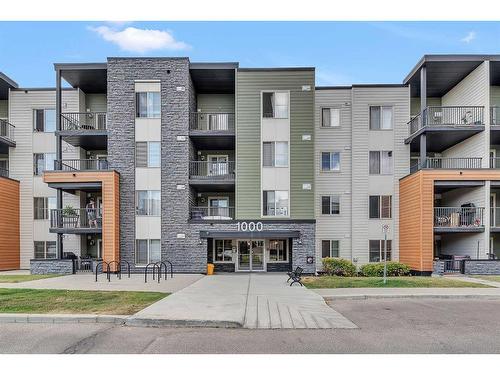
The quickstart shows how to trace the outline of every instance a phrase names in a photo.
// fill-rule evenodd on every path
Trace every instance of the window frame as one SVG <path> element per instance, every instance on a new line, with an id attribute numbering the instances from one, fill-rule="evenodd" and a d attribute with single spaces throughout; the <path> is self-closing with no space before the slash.
<path id="1" fill-rule="evenodd" d="M 323 256 L 323 246 L 324 242 L 328 242 L 329 244 L 329 256 L 327 257 L 335 258 L 339 258 L 340 256 L 340 247 L 341 241 L 338 239 L 321 239 L 321 259 L 328 258 Z M 332 256 L 332 243 L 335 242 L 337 243 L 337 256 Z"/>
<path id="2" fill-rule="evenodd" d="M 161 190 L 136 190 L 135 193 L 135 198 L 136 202 L 135 207 L 136 207 L 135 212 L 136 216 L 145 217 L 161 217 Z M 143 192 L 147 192 L 146 214 L 140 214 L 138 213 L 139 209 L 139 194 Z M 157 193 L 159 193 L 160 200 L 159 198 L 160 209 L 158 214 L 152 214 L 153 208 L 153 200 L 151 196 L 152 194 L 157 192 Z"/>
<path id="3" fill-rule="evenodd" d="M 368 199 L 369 201 L 369 219 L 374 220 L 392 220 L 393 207 L 392 200 L 392 195 L 370 195 Z M 387 198 L 388 197 L 390 201 L 389 212 L 390 210 L 390 216 L 388 217 L 383 217 L 382 213 L 383 211 L 383 198 Z M 377 217 L 372 217 L 371 214 L 371 205 L 372 199 L 370 198 L 377 198 L 378 202 Z"/>
<path id="4" fill-rule="evenodd" d="M 36 176 L 42 176 L 45 171 L 51 171 L 55 170 L 54 161 L 55 163 L 56 157 L 56 153 L 33 153 L 33 175 Z M 35 157 L 37 155 L 43 155 L 43 162 L 44 166 L 43 170 L 39 171 L 38 170 L 38 166 L 36 162 Z M 53 158 L 51 168 L 47 168 L 47 164 L 48 160 L 47 155 L 53 155 Z"/>
<path id="5" fill-rule="evenodd" d="M 57 245 L 56 241 L 33 241 L 33 255 L 34 259 L 57 259 Z M 37 243 L 39 244 L 43 244 L 44 257 L 36 257 L 36 253 L 35 249 Z M 54 256 L 49 258 L 50 257 L 47 257 L 48 252 L 49 244 L 53 244 L 52 245 L 55 249 Z"/>
<path id="6" fill-rule="evenodd" d="M 261 204 L 261 217 L 265 218 L 268 217 L 285 218 L 289 218 L 290 216 L 290 194 L 289 190 L 262 190 L 261 199 L 262 199 Z M 274 215 L 264 214 L 265 211 L 264 206 L 264 195 L 265 193 L 266 195 L 266 203 L 268 203 L 267 195 L 266 193 L 270 193 L 268 192 L 274 192 L 274 212 L 276 213 L 277 210 L 276 205 L 277 202 L 276 197 L 276 192 L 286 192 L 287 194 L 287 199 L 288 203 L 286 209 L 286 215 Z"/>
<path id="7" fill-rule="evenodd" d="M 161 168 L 161 142 L 157 141 L 136 141 L 135 144 L 135 160 L 134 160 L 136 169 L 137 168 Z M 138 165 L 138 154 L 137 152 L 138 148 L 138 144 L 146 144 L 146 166 Z M 155 166 L 151 166 L 151 146 L 152 142 L 154 144 L 158 144 L 159 146 L 158 152 L 159 150 L 158 157 L 159 165 Z"/>
<path id="8" fill-rule="evenodd" d="M 369 252 L 368 256 L 370 264 L 371 263 L 377 263 L 384 262 L 383 258 L 384 252 L 384 240 L 382 239 L 377 239 L 373 240 L 369 240 L 368 243 L 368 248 Z M 378 242 L 378 253 L 379 259 L 378 261 L 374 260 L 372 260 L 372 242 Z M 387 239 L 387 244 L 388 252 L 387 250 L 388 257 L 387 261 L 391 261 L 392 257 L 392 239 Z"/>
<path id="9" fill-rule="evenodd" d="M 289 166 L 290 148 L 289 142 L 287 141 L 263 141 L 262 144 L 262 167 L 265 168 L 288 168 Z M 278 143 L 282 144 L 286 144 L 286 165 L 277 165 L 277 145 Z M 272 148 L 272 156 L 271 154 L 272 161 L 272 165 L 264 165 L 265 158 L 264 155 L 264 145 L 267 144 L 271 144 Z"/>
<path id="10" fill-rule="evenodd" d="M 33 197 L 33 220 L 49 220 L 50 218 L 50 211 L 51 209 L 55 209 L 56 207 L 55 203 L 56 197 Z M 42 200 L 43 204 L 43 208 L 37 208 L 35 204 L 36 200 Z M 37 211 L 42 213 L 41 217 L 37 217 Z M 52 201 L 52 204 L 49 203 Z"/>
<path id="11" fill-rule="evenodd" d="M 135 119 L 161 119 L 161 91 L 135 91 Z M 149 99 L 150 94 L 158 95 L 158 107 L 159 111 L 157 115 L 154 111 L 154 101 L 151 105 L 151 113 L 148 111 L 150 110 Z M 139 96 L 145 94 L 146 94 L 146 111 L 145 116 L 141 116 L 139 101 Z"/>
<path id="12" fill-rule="evenodd" d="M 266 246 L 266 263 L 272 263 L 285 264 L 290 262 L 289 251 L 289 244 L 287 239 L 269 239 L 267 242 L 268 246 Z M 272 241 L 281 242 L 285 244 L 285 250 L 281 253 L 285 255 L 285 260 L 271 260 L 270 254 L 271 248 L 271 243 Z M 280 249 L 277 249 L 277 256 L 279 259 L 279 254 Z"/>
<path id="13" fill-rule="evenodd" d="M 342 152 L 333 150 L 334 151 L 321 151 L 320 154 L 320 172 L 323 173 L 340 173 L 342 169 L 341 164 L 341 153 Z M 329 154 L 329 169 L 323 169 L 323 154 Z M 332 169 L 332 158 L 333 154 L 338 154 L 338 169 Z"/>
<path id="14" fill-rule="evenodd" d="M 341 195 L 339 194 L 329 194 L 327 195 L 321 195 L 320 197 L 321 215 L 326 216 L 339 216 L 341 213 Z M 332 213 L 332 198 L 337 196 L 338 200 L 338 213 Z M 329 198 L 329 213 L 324 213 L 323 210 L 323 198 Z"/>
<path id="15" fill-rule="evenodd" d="M 267 119 L 265 120 L 271 119 L 276 120 L 274 119 L 282 120 L 286 119 L 290 119 L 290 90 L 262 90 L 261 93 L 260 107 L 261 109 L 261 119 Z M 273 108 L 273 116 L 271 117 L 263 115 L 265 114 L 264 107 L 264 95 L 267 94 L 271 94 L 275 96 L 278 92 L 278 94 L 282 93 L 287 95 L 287 110 L 286 117 L 275 117 L 275 108 Z"/>
<path id="16" fill-rule="evenodd" d="M 229 239 L 219 239 L 213 238 L 212 241 L 213 241 L 212 252 L 212 259 L 213 263 L 217 263 L 220 264 L 224 263 L 227 264 L 231 264 L 235 263 L 235 257 L 233 249 L 235 247 L 234 242 L 233 240 Z M 226 241 L 231 243 L 231 260 L 225 260 L 225 247 Z M 224 260 L 216 260 L 217 258 L 217 249 L 216 242 L 218 241 L 222 241 L 222 259 Z"/>
<path id="17" fill-rule="evenodd" d="M 394 155 L 393 157 L 394 152 L 391 150 L 370 150 L 369 153 L 368 163 L 369 165 L 369 175 L 377 175 L 390 176 L 394 174 Z M 378 173 L 374 172 L 372 172 L 371 167 L 371 157 L 372 153 L 378 153 L 379 155 L 378 164 L 378 168 L 379 172 Z M 390 157 L 389 157 L 391 169 L 390 172 L 384 172 L 382 171 L 383 161 L 383 157 L 384 153 L 390 154 Z"/>
<path id="18" fill-rule="evenodd" d="M 320 107 L 320 128 L 325 129 L 336 129 L 341 128 L 342 124 L 341 123 L 341 107 L 335 106 L 323 106 L 325 107 Z M 327 109 L 329 110 L 330 118 L 330 126 L 325 126 L 323 121 L 324 117 L 324 110 L 328 110 Z M 332 126 L 332 110 L 338 111 L 338 125 L 334 126 L 333 124 Z"/>
<path id="19" fill-rule="evenodd" d="M 134 258 L 134 265 L 137 267 L 146 267 L 147 265 L 148 264 L 152 262 L 151 257 L 151 242 L 154 241 L 159 241 L 160 249 L 160 259 L 155 261 L 157 262 L 162 260 L 161 247 L 161 239 L 152 238 L 143 239 L 145 238 L 137 238 L 139 239 L 135 239 Z M 146 241 L 147 249 L 147 262 L 145 263 L 141 263 L 137 262 L 137 258 L 138 252 L 137 254 L 139 240 L 140 241 Z"/>
<path id="20" fill-rule="evenodd" d="M 369 105 L 368 109 L 369 125 L 369 130 L 372 131 L 390 131 L 394 130 L 394 105 Z M 391 113 L 391 121 L 390 128 L 382 128 L 383 120 L 383 109 L 390 109 Z M 379 108 L 379 128 L 372 128 L 372 124 L 371 111 L 372 108 Z"/>
<path id="21" fill-rule="evenodd" d="M 57 129 L 56 109 L 54 108 L 48 107 L 50 108 L 33 108 L 33 126 L 32 128 L 34 133 L 54 133 Z M 46 123 L 47 125 L 47 120 L 46 115 L 47 111 L 53 111 L 54 113 L 54 119 L 53 130 L 48 131 L 46 130 L 47 128 Z M 37 112 L 39 111 L 43 111 L 43 128 L 42 130 L 38 130 L 37 125 L 38 121 Z"/>

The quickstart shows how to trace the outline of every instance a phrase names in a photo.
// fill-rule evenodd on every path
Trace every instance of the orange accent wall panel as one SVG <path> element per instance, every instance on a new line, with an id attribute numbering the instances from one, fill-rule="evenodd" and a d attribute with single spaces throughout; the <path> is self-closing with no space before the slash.
<path id="1" fill-rule="evenodd" d="M 70 172 L 53 171 L 49 172 L 45 172 L 43 178 L 45 183 L 55 183 L 96 182 L 101 182 L 102 186 L 102 202 L 103 206 L 102 221 L 103 261 L 108 262 L 120 260 L 119 237 L 120 226 L 119 217 L 119 202 L 119 174 L 115 171 L 101 171 L 93 172 L 89 171 L 79 172 Z"/>
<path id="2" fill-rule="evenodd" d="M 399 257 L 400 261 L 409 265 L 413 270 L 424 271 L 433 271 L 434 245 L 434 181 L 500 181 L 500 171 L 491 169 L 478 170 L 422 170 L 400 179 L 399 228 L 400 233 L 399 242 L 400 252 Z"/>
<path id="3" fill-rule="evenodd" d="M 20 222 L 19 199 L 19 181 L 13 180 L 8 178 L 0 177 L 0 196 L 2 199 L 2 204 L 0 207 L 0 270 L 6 270 L 19 269 L 20 265 Z"/>

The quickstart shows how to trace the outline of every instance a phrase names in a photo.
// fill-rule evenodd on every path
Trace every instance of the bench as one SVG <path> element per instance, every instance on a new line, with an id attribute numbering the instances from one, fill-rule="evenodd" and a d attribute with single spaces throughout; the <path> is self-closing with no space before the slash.
<path id="1" fill-rule="evenodd" d="M 302 268 L 298 266 L 295 270 L 287 273 L 287 274 L 289 277 L 287 281 L 287 283 L 291 280 L 290 286 L 291 286 L 295 283 L 299 283 L 302 287 L 303 285 L 301 282 L 301 276 L 303 272 L 303 268 Z"/>

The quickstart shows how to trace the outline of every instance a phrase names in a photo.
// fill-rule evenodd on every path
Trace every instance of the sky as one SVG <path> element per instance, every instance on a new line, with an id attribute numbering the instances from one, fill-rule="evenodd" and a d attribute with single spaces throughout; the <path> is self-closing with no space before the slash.
<path id="1" fill-rule="evenodd" d="M 22 87 L 52 87 L 56 84 L 53 63 L 82 62 L 105 62 L 108 56 L 188 56 L 192 62 L 239 62 L 241 67 L 280 67 L 311 66 L 316 67 L 316 85 L 345 85 L 365 83 L 401 83 L 405 76 L 424 54 L 500 54 L 500 22 L 214 22 L 104 22 L 0 22 L 0 70 L 18 83 Z"/>

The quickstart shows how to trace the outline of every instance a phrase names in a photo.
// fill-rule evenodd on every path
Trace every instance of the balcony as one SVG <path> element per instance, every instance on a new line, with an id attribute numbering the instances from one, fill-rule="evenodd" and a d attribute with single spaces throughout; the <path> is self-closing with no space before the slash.
<path id="1" fill-rule="evenodd" d="M 411 173 L 415 172 L 422 169 L 478 169 L 482 168 L 482 158 L 478 157 L 455 157 L 451 158 L 441 157 L 429 157 L 422 163 L 420 158 L 411 158 Z"/>
<path id="2" fill-rule="evenodd" d="M 500 208 L 492 207 L 490 209 L 490 223 L 491 231 L 496 232 L 500 232 Z"/>
<path id="3" fill-rule="evenodd" d="M 235 113 L 216 113 L 194 112 L 191 113 L 189 122 L 190 136 L 198 149 L 234 149 L 235 123 Z"/>
<path id="4" fill-rule="evenodd" d="M 189 161 L 189 174 L 190 184 L 197 187 L 197 191 L 234 191 L 235 175 L 235 161 L 220 162 L 200 161 Z"/>
<path id="5" fill-rule="evenodd" d="M 107 116 L 106 112 L 68 112 L 66 113 L 61 113 L 61 128 L 57 133 L 64 138 L 65 141 L 76 147 L 82 147 L 87 150 L 96 149 L 107 149 Z"/>
<path id="6" fill-rule="evenodd" d="M 8 153 L 8 148 L 11 147 L 15 147 L 16 145 L 15 141 L 14 140 L 14 136 L 15 126 L 11 124 L 5 120 L 0 119 L 0 153 Z"/>
<path id="7" fill-rule="evenodd" d="M 9 173 L 8 169 L 4 168 L 0 168 L 0 177 L 7 177 L 7 178 L 9 177 Z"/>
<path id="8" fill-rule="evenodd" d="M 50 225 L 49 232 L 54 233 L 80 234 L 93 233 L 102 233 L 102 209 L 73 208 L 69 206 L 62 209 L 52 209 L 50 213 Z"/>
<path id="9" fill-rule="evenodd" d="M 235 216 L 235 207 L 216 207 L 198 206 L 194 206 L 190 208 L 190 219 L 194 221 L 210 221 L 229 220 L 233 220 Z"/>
<path id="10" fill-rule="evenodd" d="M 434 207 L 434 232 L 479 232 L 484 231 L 483 215 L 484 211 L 484 207 Z"/>
<path id="11" fill-rule="evenodd" d="M 55 160 L 55 170 L 64 171 L 91 171 L 108 170 L 109 167 L 107 159 L 63 159 L 61 160 Z"/>
<path id="12" fill-rule="evenodd" d="M 490 124 L 493 126 L 500 126 L 500 106 L 492 106 L 490 109 Z"/>

